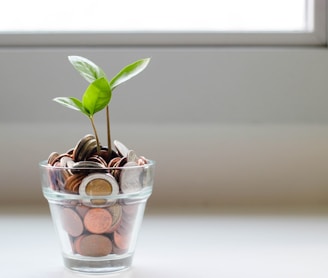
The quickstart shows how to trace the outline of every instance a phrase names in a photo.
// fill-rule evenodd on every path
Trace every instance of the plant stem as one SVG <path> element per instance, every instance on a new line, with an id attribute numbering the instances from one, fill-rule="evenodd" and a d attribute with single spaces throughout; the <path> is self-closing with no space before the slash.
<path id="1" fill-rule="evenodd" d="M 106 106 L 106 111 L 107 127 L 107 133 L 108 149 L 110 155 L 112 150 L 111 147 L 111 141 L 110 126 L 110 122 L 109 109 L 109 105 Z"/>
<path id="2" fill-rule="evenodd" d="M 92 116 L 89 117 L 92 125 L 92 127 L 94 131 L 95 136 L 97 145 L 97 153 L 99 156 L 100 152 L 100 144 L 98 135 L 96 129 L 94 122 L 94 120 Z"/>

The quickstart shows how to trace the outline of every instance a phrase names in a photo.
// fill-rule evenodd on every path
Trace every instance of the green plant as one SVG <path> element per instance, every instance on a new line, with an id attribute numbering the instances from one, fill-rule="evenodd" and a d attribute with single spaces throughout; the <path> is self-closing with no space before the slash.
<path id="1" fill-rule="evenodd" d="M 138 60 L 126 66 L 116 75 L 109 81 L 103 70 L 93 62 L 81 56 L 69 56 L 68 58 L 70 62 L 77 71 L 90 83 L 83 95 L 81 100 L 74 97 L 57 97 L 53 99 L 54 101 L 72 109 L 80 111 L 90 119 L 97 143 L 97 150 L 100 151 L 100 144 L 98 135 L 94 121 L 94 114 L 106 108 L 107 137 L 108 145 L 108 150 L 111 151 L 110 119 L 109 114 L 109 105 L 112 95 L 113 90 L 119 85 L 125 82 L 138 74 L 144 70 L 150 62 L 150 58 Z"/>

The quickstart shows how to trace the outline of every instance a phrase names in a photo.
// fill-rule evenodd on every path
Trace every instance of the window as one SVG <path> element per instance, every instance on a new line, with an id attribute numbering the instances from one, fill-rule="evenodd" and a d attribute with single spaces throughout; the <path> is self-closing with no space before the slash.
<path id="1" fill-rule="evenodd" d="M 2 38 L 1 43 L 5 45 L 19 44 L 64 45 L 84 44 L 89 45 L 104 45 L 121 44 L 136 45 L 215 45 L 219 44 L 228 45 L 265 45 L 269 44 L 326 45 L 325 16 L 325 0 L 251 0 L 247 1 L 239 0 L 204 0 L 200 3 L 196 1 L 178 0 L 168 0 L 162 3 L 148 0 L 110 2 L 106 0 L 98 0 L 94 2 L 79 0 L 68 1 L 60 0 L 51 5 L 43 0 L 14 0 L 6 2 L 0 12 L 0 31 Z"/>

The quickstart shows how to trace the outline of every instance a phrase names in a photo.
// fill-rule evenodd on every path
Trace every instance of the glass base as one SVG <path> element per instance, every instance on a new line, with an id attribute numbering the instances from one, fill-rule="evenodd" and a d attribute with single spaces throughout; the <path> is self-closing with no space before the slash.
<path id="1" fill-rule="evenodd" d="M 109 258 L 107 257 L 103 259 L 98 258 L 100 259 L 90 258 L 91 259 L 83 258 L 80 259 L 75 257 L 74 258 L 65 256 L 63 257 L 65 266 L 69 269 L 73 271 L 88 273 L 92 274 L 93 273 L 99 273 L 97 274 L 116 272 L 127 270 L 131 266 L 132 262 L 132 255 L 124 257 L 116 258 Z"/>

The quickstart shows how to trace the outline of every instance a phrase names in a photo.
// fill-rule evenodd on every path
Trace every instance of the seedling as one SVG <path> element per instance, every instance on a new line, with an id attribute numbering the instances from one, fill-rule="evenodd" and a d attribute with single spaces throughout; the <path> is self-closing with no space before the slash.
<path id="1" fill-rule="evenodd" d="M 125 82 L 138 74 L 144 70 L 150 62 L 150 58 L 138 60 L 125 67 L 115 76 L 109 81 L 104 72 L 101 68 L 91 61 L 81 56 L 69 56 L 68 58 L 70 62 L 77 71 L 90 83 L 83 95 L 81 100 L 74 97 L 57 97 L 52 100 L 74 110 L 80 111 L 90 119 L 91 123 L 97 143 L 97 151 L 100 152 L 100 143 L 94 120 L 94 114 L 106 108 L 106 122 L 107 130 L 108 150 L 111 151 L 110 117 L 109 116 L 109 105 L 112 95 L 113 90 L 119 85 Z"/>

